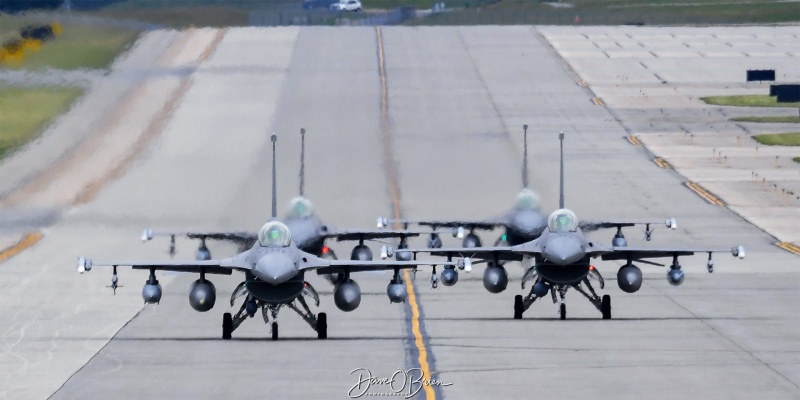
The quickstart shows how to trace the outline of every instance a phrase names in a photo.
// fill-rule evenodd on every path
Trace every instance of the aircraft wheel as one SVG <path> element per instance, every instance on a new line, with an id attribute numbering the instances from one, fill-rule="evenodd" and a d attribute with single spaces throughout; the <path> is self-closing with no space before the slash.
<path id="1" fill-rule="evenodd" d="M 610 296 L 605 294 L 602 298 L 601 306 L 602 318 L 603 320 L 611 319 L 611 303 Z"/>
<path id="2" fill-rule="evenodd" d="M 233 327 L 232 317 L 231 313 L 223 313 L 222 332 L 222 339 L 227 340 L 231 339 L 232 335 Z"/>
<path id="3" fill-rule="evenodd" d="M 317 327 L 318 339 L 327 339 L 327 317 L 326 313 L 322 312 L 317 315 Z"/>
<path id="4" fill-rule="evenodd" d="M 278 340 L 278 324 L 277 322 L 273 322 L 271 332 L 273 341 Z"/>
<path id="5" fill-rule="evenodd" d="M 520 295 L 516 295 L 514 299 L 514 319 L 522 319 L 523 309 L 524 309 L 523 302 L 523 297 Z"/>
<path id="6" fill-rule="evenodd" d="M 561 320 L 565 320 L 566 318 L 566 306 L 563 302 L 561 305 L 560 303 L 560 318 Z"/>

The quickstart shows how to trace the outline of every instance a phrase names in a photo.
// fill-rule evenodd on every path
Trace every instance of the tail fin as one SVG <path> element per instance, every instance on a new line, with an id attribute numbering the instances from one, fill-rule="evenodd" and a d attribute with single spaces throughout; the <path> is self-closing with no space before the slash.
<path id="1" fill-rule="evenodd" d="M 300 181 L 299 192 L 299 196 L 302 197 L 304 196 L 304 141 L 305 129 L 301 128 L 300 132 L 301 134 L 301 149 L 300 166 L 299 183 Z"/>
<path id="2" fill-rule="evenodd" d="M 276 145 L 277 137 L 274 132 L 271 137 L 272 145 L 272 217 L 273 219 L 277 218 L 277 199 L 276 176 Z"/>
<path id="3" fill-rule="evenodd" d="M 559 135 L 560 145 L 560 189 L 559 206 L 560 210 L 564 208 L 564 167 L 563 146 L 564 134 L 562 130 Z"/>
<path id="4" fill-rule="evenodd" d="M 528 161 L 527 138 L 527 132 L 528 124 L 523 125 L 524 135 L 524 153 L 522 173 L 522 181 L 524 189 L 529 187 L 528 174 Z"/>

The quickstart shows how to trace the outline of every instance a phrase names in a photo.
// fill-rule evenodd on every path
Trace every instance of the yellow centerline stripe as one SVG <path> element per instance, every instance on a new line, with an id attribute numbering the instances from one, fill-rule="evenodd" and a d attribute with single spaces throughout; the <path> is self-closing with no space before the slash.
<path id="1" fill-rule="evenodd" d="M 380 27 L 376 27 L 378 50 L 379 69 L 381 84 L 381 126 L 384 142 L 384 164 L 390 185 L 390 192 L 394 213 L 394 219 L 399 220 L 403 218 L 400 206 L 400 195 L 396 167 L 391 149 L 392 135 L 388 112 L 388 91 L 386 74 L 384 50 L 382 42 L 382 33 Z M 415 339 L 415 345 L 419 354 L 418 359 L 423 378 L 428 380 L 432 378 L 428 361 L 428 352 L 424 342 L 420 326 L 420 314 L 416 296 L 409 272 L 406 268 L 403 272 L 411 313 L 412 332 Z M 422 385 L 427 400 L 436 400 L 436 395 L 432 385 Z M 395 229 L 402 229 L 399 222 L 395 222 Z"/>
<path id="2" fill-rule="evenodd" d="M 634 135 L 628 135 L 626 138 L 631 144 L 639 146 L 643 144 L 639 141 L 639 139 Z"/>
<path id="3" fill-rule="evenodd" d="M 27 234 L 18 242 L 14 245 L 0 252 L 0 262 L 10 258 L 20 253 L 26 249 L 32 246 L 41 240 L 43 236 L 41 232 L 32 232 Z"/>
<path id="4" fill-rule="evenodd" d="M 724 202 L 714 195 L 703 188 L 695 182 L 686 182 L 685 185 L 696 193 L 710 203 L 715 205 L 724 206 Z"/>
<path id="5" fill-rule="evenodd" d="M 780 248 L 790 252 L 796 255 L 800 255 L 800 247 L 788 242 L 776 242 L 775 245 Z"/>
<path id="6" fill-rule="evenodd" d="M 669 168 L 671 167 L 669 163 L 667 161 L 660 157 L 657 157 L 653 159 L 653 161 L 654 163 L 661 168 Z"/>
<path id="7" fill-rule="evenodd" d="M 600 98 L 598 97 L 594 97 L 592 100 L 592 102 L 596 105 L 600 106 L 604 106 L 605 105 L 604 101 Z"/>
<path id="8" fill-rule="evenodd" d="M 415 339 L 415 344 L 419 353 L 418 361 L 423 375 L 423 379 L 431 380 L 430 369 L 427 358 L 427 350 L 421 334 L 419 319 L 420 315 L 415 293 L 409 272 L 406 268 L 404 271 L 404 278 L 408 294 L 409 303 L 412 313 L 412 329 Z M 435 392 L 431 385 L 423 385 L 424 390 L 427 398 L 432 400 L 436 398 Z"/>

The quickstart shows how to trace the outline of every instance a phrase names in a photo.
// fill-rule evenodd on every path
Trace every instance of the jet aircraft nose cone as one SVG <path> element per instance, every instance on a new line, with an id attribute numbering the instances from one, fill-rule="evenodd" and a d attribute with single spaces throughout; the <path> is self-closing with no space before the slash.
<path id="1" fill-rule="evenodd" d="M 575 262 L 583 258 L 584 254 L 578 239 L 564 236 L 560 236 L 549 240 L 546 245 L 543 252 L 543 256 L 549 261 L 559 265 L 567 265 Z"/>
<path id="2" fill-rule="evenodd" d="M 270 253 L 265 255 L 257 262 L 254 274 L 260 279 L 266 282 L 276 285 L 285 282 L 296 275 L 298 271 L 294 262 L 287 256 L 281 253 Z"/>

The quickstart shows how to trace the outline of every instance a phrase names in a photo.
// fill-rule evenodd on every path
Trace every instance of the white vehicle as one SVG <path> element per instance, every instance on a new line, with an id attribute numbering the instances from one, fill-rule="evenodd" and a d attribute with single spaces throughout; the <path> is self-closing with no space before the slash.
<path id="1" fill-rule="evenodd" d="M 361 2 L 358 0 L 340 0 L 339 2 L 331 5 L 331 10 L 336 11 L 344 11 L 361 12 Z"/>

